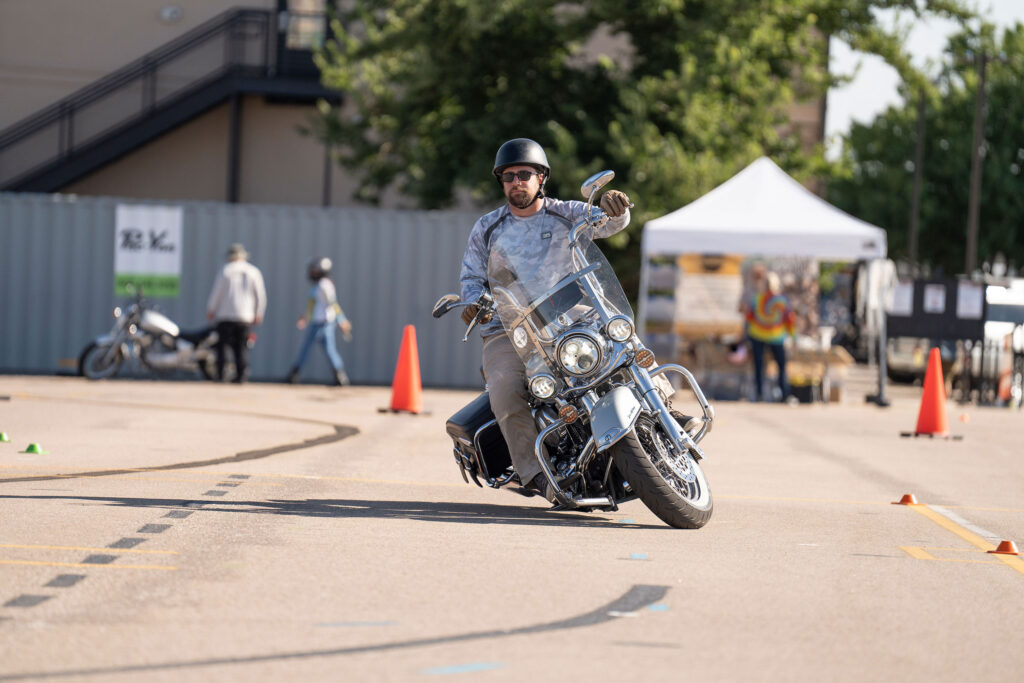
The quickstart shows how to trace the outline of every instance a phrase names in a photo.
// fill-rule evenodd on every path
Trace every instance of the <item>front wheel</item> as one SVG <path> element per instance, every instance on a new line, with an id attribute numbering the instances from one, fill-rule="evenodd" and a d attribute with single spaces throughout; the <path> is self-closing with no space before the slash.
<path id="1" fill-rule="evenodd" d="M 639 417 L 634 428 L 613 447 L 613 459 L 620 473 L 648 508 L 664 522 L 676 528 L 695 529 L 704 526 L 710 519 L 713 509 L 713 499 L 702 468 L 690 452 L 677 453 L 655 417 L 644 414 Z M 677 420 L 680 416 L 673 413 Z"/>
<path id="2" fill-rule="evenodd" d="M 122 363 L 122 356 L 120 348 L 113 348 L 112 344 L 98 344 L 94 342 L 88 345 L 79 356 L 79 374 L 90 379 L 103 379 L 111 377 L 117 373 Z"/>

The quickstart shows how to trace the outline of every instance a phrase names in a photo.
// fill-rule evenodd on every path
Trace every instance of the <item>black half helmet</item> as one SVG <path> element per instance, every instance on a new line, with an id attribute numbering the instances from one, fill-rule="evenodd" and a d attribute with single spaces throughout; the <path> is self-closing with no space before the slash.
<path id="1" fill-rule="evenodd" d="M 333 265 L 331 259 L 324 257 L 310 261 L 308 268 L 308 275 L 311 281 L 315 281 L 328 276 Z"/>
<path id="2" fill-rule="evenodd" d="M 541 184 L 541 192 L 543 197 L 543 191 L 550 174 L 550 167 L 544 149 L 535 141 L 525 138 L 517 138 L 508 141 L 501 145 L 496 155 L 493 173 L 500 183 L 500 175 L 506 167 L 520 165 L 530 165 L 543 172 L 544 178 Z"/>

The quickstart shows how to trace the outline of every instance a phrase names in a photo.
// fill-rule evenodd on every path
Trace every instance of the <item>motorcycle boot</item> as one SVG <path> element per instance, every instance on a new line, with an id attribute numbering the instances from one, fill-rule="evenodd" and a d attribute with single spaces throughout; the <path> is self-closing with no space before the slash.
<path id="1" fill-rule="evenodd" d="M 544 497 L 549 502 L 553 504 L 557 503 L 553 488 L 544 473 L 540 473 L 533 478 L 525 488 L 535 493 Z"/>
<path id="2" fill-rule="evenodd" d="M 349 378 L 346 372 L 343 369 L 335 371 L 335 378 L 337 386 L 349 386 L 351 383 Z"/>
<path id="3" fill-rule="evenodd" d="M 678 421 L 682 423 L 685 432 L 692 437 L 696 434 L 699 429 L 703 426 L 703 419 L 700 417 L 682 415 L 682 419 Z"/>
<path id="4" fill-rule="evenodd" d="M 291 384 L 295 384 L 297 382 L 299 371 L 299 367 L 292 367 L 285 379 L 285 383 Z"/>

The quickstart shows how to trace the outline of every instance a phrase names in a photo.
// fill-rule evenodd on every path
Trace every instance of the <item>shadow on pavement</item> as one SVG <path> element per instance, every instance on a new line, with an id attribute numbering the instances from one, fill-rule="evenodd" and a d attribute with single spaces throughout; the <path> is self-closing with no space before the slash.
<path id="1" fill-rule="evenodd" d="M 420 521 L 471 524 L 498 524 L 671 530 L 669 526 L 616 522 L 600 515 L 602 513 L 554 512 L 542 507 L 445 502 L 341 499 L 329 499 L 242 501 L 81 496 L 42 495 L 36 496 L 0 495 L 0 499 L 59 500 L 142 508 L 188 509 L 197 511 L 279 515 L 318 518 L 338 518 L 407 519 Z"/>
<path id="2" fill-rule="evenodd" d="M 139 673 L 154 673 L 160 671 L 182 671 L 215 666 L 276 662 L 324 657 L 334 657 L 372 652 L 382 652 L 479 640 L 505 639 L 515 636 L 566 630 L 603 624 L 625 615 L 634 615 L 639 611 L 663 599 L 670 589 L 666 586 L 648 585 L 634 585 L 623 595 L 589 612 L 559 620 L 514 628 L 505 628 L 366 645 L 276 653 L 262 653 L 245 656 L 228 656 L 206 659 L 170 661 L 159 663 L 113 666 L 77 669 L 18 673 L 7 675 L 0 671 L 0 680 L 26 680 Z M 340 675 L 337 680 L 345 680 Z"/>

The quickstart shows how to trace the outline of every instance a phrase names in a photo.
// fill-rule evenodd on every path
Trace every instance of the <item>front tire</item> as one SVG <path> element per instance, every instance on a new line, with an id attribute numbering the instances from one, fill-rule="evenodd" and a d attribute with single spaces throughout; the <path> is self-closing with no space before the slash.
<path id="1" fill-rule="evenodd" d="M 118 372 L 123 359 L 120 349 L 115 350 L 112 357 L 107 358 L 111 348 L 111 344 L 100 345 L 94 342 L 88 345 L 79 356 L 79 374 L 90 379 L 103 379 L 111 377 Z"/>
<path id="2" fill-rule="evenodd" d="M 656 418 L 643 414 L 638 419 L 634 428 L 613 447 L 613 459 L 620 473 L 648 508 L 665 523 L 676 528 L 695 529 L 703 527 L 710 519 L 713 509 L 712 495 L 702 468 L 689 451 L 679 455 L 670 449 L 671 442 Z"/>

